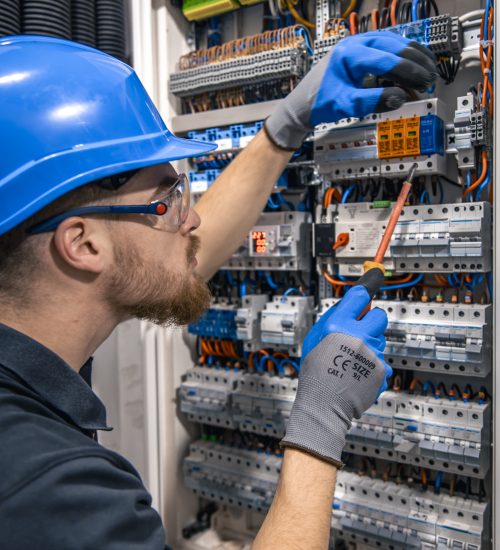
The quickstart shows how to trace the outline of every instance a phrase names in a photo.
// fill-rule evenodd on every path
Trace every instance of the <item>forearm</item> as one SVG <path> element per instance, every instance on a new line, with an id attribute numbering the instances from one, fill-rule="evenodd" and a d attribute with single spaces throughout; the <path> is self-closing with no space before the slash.
<path id="1" fill-rule="evenodd" d="M 198 272 L 206 279 L 210 278 L 237 249 L 241 245 L 249 231 L 254 225 L 263 209 L 275 183 L 288 163 L 292 153 L 278 149 L 269 139 L 262 130 L 224 171 L 203 196 L 195 207 L 203 222 L 195 234 L 201 238 L 201 246 L 198 256 Z"/>
<path id="2" fill-rule="evenodd" d="M 332 510 L 332 504 L 337 470 L 334 466 L 295 449 L 285 449 L 282 470 L 276 494 L 271 507 L 253 545 L 251 550 L 267 550 L 271 548 L 275 550 L 324 550 L 328 549 Z"/>

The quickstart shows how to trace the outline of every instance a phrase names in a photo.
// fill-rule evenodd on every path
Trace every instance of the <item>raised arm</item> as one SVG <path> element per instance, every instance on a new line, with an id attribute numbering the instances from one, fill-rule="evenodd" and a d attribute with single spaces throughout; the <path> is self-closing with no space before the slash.
<path id="1" fill-rule="evenodd" d="M 423 91 L 433 82 L 437 75 L 432 53 L 420 45 L 390 32 L 369 32 L 344 39 L 323 58 L 285 99 L 266 121 L 265 128 L 226 169 L 199 201 L 196 207 L 203 221 L 196 233 L 201 239 L 201 248 L 198 254 L 198 272 L 207 279 L 234 253 L 258 218 L 274 185 L 285 167 L 293 151 L 301 146 L 304 138 L 317 124 L 337 121 L 345 117 L 362 117 L 371 113 L 399 108 L 408 97 L 402 88 L 394 86 L 383 88 L 363 88 L 366 75 L 372 74 L 399 83 L 405 88 L 416 88 Z"/>

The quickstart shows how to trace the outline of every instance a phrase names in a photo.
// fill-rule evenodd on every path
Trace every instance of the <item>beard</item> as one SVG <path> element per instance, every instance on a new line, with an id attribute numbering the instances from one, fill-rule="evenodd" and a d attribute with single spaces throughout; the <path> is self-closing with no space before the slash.
<path id="1" fill-rule="evenodd" d="M 153 260 L 146 261 L 141 255 L 139 249 L 129 242 L 126 246 L 116 242 L 114 247 L 115 267 L 107 288 L 107 298 L 120 317 L 133 318 L 148 321 L 161 326 L 183 325 L 196 321 L 210 305 L 211 296 L 208 286 L 198 274 L 188 270 L 184 273 L 167 271 L 161 262 Z M 187 253 L 187 264 L 191 264 L 200 246 L 199 237 L 190 235 Z"/>

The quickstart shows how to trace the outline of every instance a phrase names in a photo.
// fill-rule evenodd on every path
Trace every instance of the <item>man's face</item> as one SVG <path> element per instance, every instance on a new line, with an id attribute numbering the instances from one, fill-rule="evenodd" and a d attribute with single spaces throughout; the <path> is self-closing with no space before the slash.
<path id="1" fill-rule="evenodd" d="M 182 325 L 196 320 L 210 304 L 210 293 L 206 284 L 196 272 L 196 253 L 199 247 L 199 239 L 190 233 L 200 225 L 199 216 L 191 209 L 187 219 L 177 231 L 165 231 L 154 216 L 135 215 L 117 218 L 109 223 L 114 248 L 114 261 L 106 278 L 104 291 L 105 297 L 120 317 L 134 317 L 162 325 L 178 324 Z M 176 177 L 175 171 L 170 164 L 163 164 L 142 170 L 125 185 L 120 204 L 147 204 L 165 196 Z"/>

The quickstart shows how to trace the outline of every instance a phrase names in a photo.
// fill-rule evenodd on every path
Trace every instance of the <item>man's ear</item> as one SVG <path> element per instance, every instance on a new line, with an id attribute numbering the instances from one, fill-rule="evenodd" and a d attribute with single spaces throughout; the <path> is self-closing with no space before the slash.
<path id="1" fill-rule="evenodd" d="M 98 274 L 103 271 L 113 252 L 112 244 L 109 234 L 102 221 L 89 218 L 72 217 L 62 221 L 55 231 L 53 242 L 56 251 L 64 263 L 78 270 Z"/>

